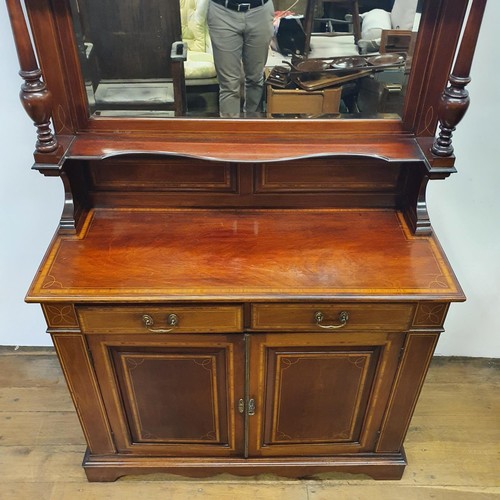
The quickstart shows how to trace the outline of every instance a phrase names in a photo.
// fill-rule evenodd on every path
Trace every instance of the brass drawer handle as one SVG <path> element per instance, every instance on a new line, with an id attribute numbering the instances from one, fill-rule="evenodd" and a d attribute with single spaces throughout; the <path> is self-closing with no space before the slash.
<path id="1" fill-rule="evenodd" d="M 338 329 L 342 328 L 347 325 L 348 319 L 349 319 L 349 315 L 347 311 L 341 311 L 339 314 L 339 320 L 340 324 L 336 325 L 323 325 L 321 324 L 324 319 L 324 315 L 321 311 L 317 311 L 314 315 L 315 322 L 318 327 L 325 329 Z"/>
<path id="2" fill-rule="evenodd" d="M 178 326 L 179 322 L 178 316 L 172 313 L 168 315 L 167 320 L 167 324 L 173 328 L 169 328 L 171 329 L 152 328 L 154 325 L 154 321 L 151 315 L 145 314 L 142 316 L 142 320 L 147 330 L 153 333 L 167 333 L 171 332 L 174 328 Z"/>

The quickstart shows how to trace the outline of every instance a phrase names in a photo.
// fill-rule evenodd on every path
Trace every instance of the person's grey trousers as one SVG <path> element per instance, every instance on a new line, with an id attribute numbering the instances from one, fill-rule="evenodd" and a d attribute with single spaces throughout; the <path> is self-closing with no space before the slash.
<path id="1" fill-rule="evenodd" d="M 269 46 L 273 33 L 273 24 L 274 8 L 272 0 L 268 0 L 266 4 L 241 12 L 231 10 L 210 0 L 207 19 L 212 46 L 215 66 L 220 89 L 219 94 L 219 112 L 222 117 L 236 117 L 240 115 L 240 105 L 241 73 L 242 67 L 245 81 L 244 111 L 248 113 L 257 112 L 260 108 L 263 91 L 264 77 L 263 73 L 268 54 Z"/>

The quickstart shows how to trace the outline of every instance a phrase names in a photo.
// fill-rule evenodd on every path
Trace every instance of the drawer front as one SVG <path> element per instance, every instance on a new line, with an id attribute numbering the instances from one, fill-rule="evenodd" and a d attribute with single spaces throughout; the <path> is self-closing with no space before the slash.
<path id="1" fill-rule="evenodd" d="M 142 333 L 212 333 L 241 332 L 243 327 L 241 306 L 209 305 L 174 305 L 170 306 L 160 305 L 132 305 L 130 306 L 77 306 L 77 314 L 83 333 L 129 333 L 133 334 Z"/>
<path id="2" fill-rule="evenodd" d="M 252 304 L 251 323 L 252 329 L 259 331 L 320 331 L 373 330 L 396 331 L 406 330 L 410 327 L 416 305 L 407 303 L 387 304 L 347 303 L 313 303 L 309 304 Z"/>

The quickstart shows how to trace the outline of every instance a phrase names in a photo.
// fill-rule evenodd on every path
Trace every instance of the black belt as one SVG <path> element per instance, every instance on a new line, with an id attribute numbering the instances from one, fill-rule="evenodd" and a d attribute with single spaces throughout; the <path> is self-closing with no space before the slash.
<path id="1" fill-rule="evenodd" d="M 267 3 L 268 0 L 250 0 L 246 2 L 239 3 L 235 1 L 229 0 L 211 0 L 216 3 L 229 9 L 239 12 L 245 12 L 253 8 L 262 6 Z"/>

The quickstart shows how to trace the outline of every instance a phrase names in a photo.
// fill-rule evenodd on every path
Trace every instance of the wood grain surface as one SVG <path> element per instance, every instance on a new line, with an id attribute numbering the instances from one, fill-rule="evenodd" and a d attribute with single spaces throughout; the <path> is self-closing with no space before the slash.
<path id="1" fill-rule="evenodd" d="M 354 297 L 358 300 L 393 298 L 397 300 L 420 299 L 444 299 L 459 301 L 465 298 L 435 237 L 416 237 L 411 235 L 400 214 L 392 210 L 238 210 L 101 210 L 90 211 L 82 236 L 60 236 L 55 239 L 27 297 L 29 301 L 66 300 L 80 301 L 147 300 L 209 300 L 309 299 L 314 298 L 333 299 Z"/>

